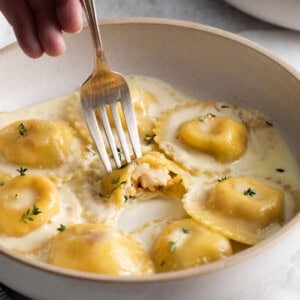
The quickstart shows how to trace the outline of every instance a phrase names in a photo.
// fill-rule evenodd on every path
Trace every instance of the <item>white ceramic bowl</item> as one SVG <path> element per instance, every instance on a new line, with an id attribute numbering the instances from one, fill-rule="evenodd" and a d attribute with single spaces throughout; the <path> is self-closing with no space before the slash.
<path id="1" fill-rule="evenodd" d="M 156 77 L 169 83 L 186 93 L 199 98 L 215 98 L 249 106 L 264 112 L 272 120 L 276 120 L 276 124 L 292 149 L 298 162 L 300 161 L 300 75 L 264 49 L 244 39 L 223 31 L 196 24 L 169 20 L 141 19 L 106 21 L 102 27 L 103 38 L 108 60 L 113 68 L 125 74 L 138 74 Z M 31 261 L 0 247 L 0 282 L 32 298 L 39 299 L 170 299 L 226 299 L 236 296 L 254 284 L 261 281 L 275 269 L 286 264 L 299 249 L 300 241 L 300 214 L 270 238 L 249 249 L 235 255 L 207 265 L 187 270 L 144 277 L 113 277 L 84 273 L 62 269 L 39 262 Z M 25 57 L 15 44 L 0 51 L 0 110 L 12 110 L 51 97 L 69 92 L 79 87 L 91 71 L 93 59 L 89 30 L 85 29 L 79 34 L 66 36 L 68 51 L 61 57 L 56 59 L 47 57 L 34 61 Z"/>
<path id="2" fill-rule="evenodd" d="M 299 19 L 300 11 L 300 2 L 297 0 L 253 0 L 249 1 L 243 0 L 224 0 L 244 12 L 267 22 L 284 27 L 296 30 L 300 30 L 300 17 Z"/>

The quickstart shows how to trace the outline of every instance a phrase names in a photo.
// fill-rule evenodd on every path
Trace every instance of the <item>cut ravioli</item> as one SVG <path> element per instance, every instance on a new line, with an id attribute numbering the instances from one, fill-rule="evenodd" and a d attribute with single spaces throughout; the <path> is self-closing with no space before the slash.
<path id="1" fill-rule="evenodd" d="M 152 198 L 159 194 L 160 194 L 177 199 L 181 199 L 185 192 L 188 183 L 190 179 L 188 174 L 173 162 L 169 160 L 161 153 L 153 151 L 145 154 L 124 168 L 114 170 L 102 179 L 102 188 L 105 194 L 110 195 L 111 200 L 118 206 L 124 205 L 130 198 L 147 199 Z"/>
<path id="2" fill-rule="evenodd" d="M 59 210 L 59 205 L 57 195 L 57 189 L 53 182 L 45 177 L 34 175 L 16 176 L 10 180 L 0 188 L 0 232 L 8 236 L 23 236 L 47 223 Z"/>
<path id="3" fill-rule="evenodd" d="M 183 200 L 184 207 L 189 215 L 202 224 L 212 229 L 221 233 L 231 239 L 248 245 L 252 245 L 267 237 L 271 233 L 280 228 L 284 220 L 284 193 L 280 188 L 273 183 L 261 180 L 257 180 L 250 178 L 239 177 L 226 179 L 210 186 L 203 187 L 195 185 L 185 196 Z"/>
<path id="4" fill-rule="evenodd" d="M 166 272 L 190 268 L 209 263 L 210 262 L 218 260 L 232 254 L 232 248 L 229 240 L 220 234 L 210 230 L 191 219 L 184 219 L 182 220 L 176 221 L 167 226 L 158 238 L 153 247 L 152 254 L 155 266 L 157 272 Z"/>
<path id="5" fill-rule="evenodd" d="M 155 140 L 158 144 L 160 149 L 190 171 L 197 172 L 220 173 L 227 169 L 234 169 L 243 168 L 245 163 L 251 159 L 253 155 L 257 154 L 257 144 L 263 144 L 264 149 L 258 155 L 263 156 L 272 146 L 272 139 L 269 131 L 270 127 L 265 122 L 264 118 L 256 112 L 244 109 L 233 105 L 229 106 L 218 102 L 202 102 L 198 101 L 177 106 L 173 109 L 167 111 L 158 117 L 154 131 L 156 135 Z M 262 146 L 258 147 L 261 151 Z"/>
<path id="6" fill-rule="evenodd" d="M 52 240 L 49 251 L 48 262 L 54 265 L 67 268 L 88 272 L 103 274 L 118 275 L 144 275 L 153 273 L 153 264 L 143 246 L 132 236 L 107 225 L 99 224 L 75 224 L 60 233 Z"/>
<path id="7" fill-rule="evenodd" d="M 0 154 L 3 155 L 6 161 L 12 163 L 25 166 L 37 168 L 55 168 L 63 164 L 64 160 L 71 154 L 71 147 L 73 139 L 72 129 L 65 123 L 34 119 L 22 120 L 14 122 L 5 127 L 0 130 L 0 138 L 1 142 L 0 147 Z"/>

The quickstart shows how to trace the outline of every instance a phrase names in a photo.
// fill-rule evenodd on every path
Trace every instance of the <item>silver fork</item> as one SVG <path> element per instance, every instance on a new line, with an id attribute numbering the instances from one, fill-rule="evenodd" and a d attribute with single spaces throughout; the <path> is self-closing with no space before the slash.
<path id="1" fill-rule="evenodd" d="M 131 163 L 131 157 L 125 133 L 123 128 L 118 110 L 117 103 L 120 102 L 126 123 L 128 134 L 130 139 L 133 152 L 136 157 L 141 157 L 141 149 L 135 116 L 128 86 L 123 76 L 118 73 L 111 71 L 106 61 L 100 35 L 100 31 L 98 26 L 94 0 L 81 0 L 83 5 L 89 26 L 94 45 L 95 53 L 95 60 L 93 72 L 90 76 L 83 84 L 80 91 L 81 97 L 81 103 L 86 122 L 91 135 L 107 172 L 111 172 L 112 168 L 110 156 L 107 152 L 103 136 L 106 138 L 118 169 L 122 166 L 121 156 L 121 152 L 116 143 L 115 137 L 107 113 L 108 105 L 111 112 L 117 134 L 126 162 Z M 99 111 L 99 123 L 98 121 L 95 112 Z M 103 135 L 100 129 L 102 127 L 105 134 Z"/>

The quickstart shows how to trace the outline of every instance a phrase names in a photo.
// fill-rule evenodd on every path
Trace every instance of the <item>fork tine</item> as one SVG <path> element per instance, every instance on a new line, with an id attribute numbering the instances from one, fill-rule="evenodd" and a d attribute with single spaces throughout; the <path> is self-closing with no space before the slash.
<path id="1" fill-rule="evenodd" d="M 118 113 L 117 103 L 115 102 L 110 105 L 111 111 L 115 125 L 116 129 L 125 158 L 127 163 L 130 163 L 131 161 L 126 139 L 120 118 L 119 111 Z"/>
<path id="2" fill-rule="evenodd" d="M 91 135 L 97 148 L 98 152 L 99 153 L 105 168 L 107 172 L 111 172 L 113 170 L 112 169 L 109 157 L 106 151 L 105 145 L 102 136 L 100 132 L 100 129 L 98 125 L 98 122 L 95 115 L 94 110 L 89 108 L 90 107 L 86 107 L 85 112 L 85 116 L 86 122 L 90 132 L 92 133 Z"/>
<path id="3" fill-rule="evenodd" d="M 98 103 L 98 107 L 101 119 L 108 142 L 113 155 L 113 157 L 116 163 L 117 168 L 119 168 L 122 166 L 121 162 L 115 141 L 115 140 L 107 114 L 105 101 L 104 103 L 104 100 L 102 103 Z"/>
<path id="4" fill-rule="evenodd" d="M 141 148 L 137 126 L 134 110 L 131 99 L 130 100 L 129 92 L 125 91 L 121 91 L 121 100 L 122 98 L 121 104 L 129 135 L 134 153 L 137 158 L 141 156 L 142 154 Z"/>

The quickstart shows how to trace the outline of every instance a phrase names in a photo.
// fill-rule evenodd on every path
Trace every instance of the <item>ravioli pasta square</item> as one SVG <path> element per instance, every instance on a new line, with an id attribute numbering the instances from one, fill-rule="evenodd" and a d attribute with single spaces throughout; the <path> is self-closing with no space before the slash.
<path id="1" fill-rule="evenodd" d="M 157 79 L 141 76 L 127 76 L 137 120 L 143 155 L 126 165 L 123 158 L 122 148 L 117 142 L 117 150 L 124 165 L 106 174 L 83 118 L 78 91 L 13 112 L 1 113 L 0 118 L 0 245 L 25 257 L 64 268 L 94 273 L 120 276 L 137 275 L 145 276 L 157 273 L 174 271 L 202 266 L 218 260 L 224 259 L 258 243 L 280 229 L 299 211 L 300 203 L 299 171 L 296 163 L 283 139 L 264 115 L 254 110 L 222 101 L 195 99 L 181 93 L 168 84 Z M 119 109 L 123 127 L 127 130 L 123 115 Z M 112 128 L 114 123 L 107 109 Z"/>

